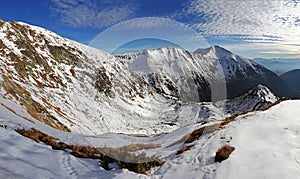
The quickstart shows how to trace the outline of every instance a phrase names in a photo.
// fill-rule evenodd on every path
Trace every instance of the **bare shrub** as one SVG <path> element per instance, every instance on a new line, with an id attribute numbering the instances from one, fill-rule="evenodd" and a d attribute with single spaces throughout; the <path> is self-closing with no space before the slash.
<path id="1" fill-rule="evenodd" d="M 235 149 L 235 148 L 229 145 L 225 145 L 219 149 L 216 153 L 215 158 L 215 162 L 222 162 L 224 160 L 228 159 L 228 158 L 230 155 Z"/>

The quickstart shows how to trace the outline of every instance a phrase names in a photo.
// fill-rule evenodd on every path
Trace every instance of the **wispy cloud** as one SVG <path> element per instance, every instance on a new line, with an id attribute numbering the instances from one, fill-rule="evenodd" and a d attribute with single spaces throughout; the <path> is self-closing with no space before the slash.
<path id="1" fill-rule="evenodd" d="M 225 48 L 235 52 L 238 54 L 247 52 L 249 53 L 246 57 L 253 58 L 257 58 L 263 56 L 268 56 L 268 58 L 300 58 L 300 46 L 293 44 L 284 44 L 272 43 L 266 42 L 268 43 L 257 42 L 253 42 L 251 43 L 238 44 L 228 45 L 223 45 Z"/>
<path id="2" fill-rule="evenodd" d="M 129 3 L 125 3 L 120 0 L 101 0 L 99 1 L 95 0 L 51 0 L 51 5 L 50 9 L 52 13 L 52 15 L 57 16 L 62 24 L 73 27 L 77 27 L 86 28 L 84 27 L 92 28 L 96 28 L 107 27 L 120 22 L 129 18 L 134 14 L 135 9 L 134 5 Z"/>
<path id="3" fill-rule="evenodd" d="M 201 20 L 192 24 L 195 28 L 200 29 L 207 36 L 223 36 L 225 37 L 233 34 L 244 35 L 250 37 L 255 37 L 258 39 L 271 40 L 280 38 L 285 41 L 295 41 L 295 35 L 299 41 L 300 35 L 300 0 L 248 0 L 191 0 L 182 13 L 194 15 Z"/>

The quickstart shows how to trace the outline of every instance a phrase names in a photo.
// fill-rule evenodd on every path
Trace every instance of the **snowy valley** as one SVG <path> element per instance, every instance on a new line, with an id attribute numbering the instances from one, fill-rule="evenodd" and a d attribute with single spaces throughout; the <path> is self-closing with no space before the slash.
<path id="1" fill-rule="evenodd" d="M 231 178 L 297 178 L 300 173 L 300 122 L 298 118 L 300 101 L 285 98 L 294 97 L 293 93 L 281 78 L 271 71 L 252 61 L 234 54 L 224 48 L 216 46 L 191 52 L 178 48 L 166 47 L 154 50 L 145 50 L 117 55 L 110 54 L 59 36 L 45 29 L 20 22 L 8 22 L 0 21 L 0 131 L 1 135 L 0 146 L 0 178 Z M 124 149 L 128 153 L 136 155 L 156 156 L 160 158 L 147 171 L 141 170 L 133 171 L 126 162 L 126 157 L 116 158 L 116 149 Z M 216 151 L 226 144 L 235 147 L 228 159 L 221 162 L 215 162 Z M 75 145 L 90 146 L 102 152 L 84 158 L 75 153 Z M 42 133 L 34 141 L 33 137 L 19 135 L 34 128 Z M 45 140 L 45 135 L 50 136 L 50 142 Z M 104 159 L 109 159 L 108 164 L 104 166 Z M 147 165 L 147 161 L 135 161 Z M 88 152 L 78 150 L 82 155 Z M 54 145 L 61 147 L 58 151 Z"/>

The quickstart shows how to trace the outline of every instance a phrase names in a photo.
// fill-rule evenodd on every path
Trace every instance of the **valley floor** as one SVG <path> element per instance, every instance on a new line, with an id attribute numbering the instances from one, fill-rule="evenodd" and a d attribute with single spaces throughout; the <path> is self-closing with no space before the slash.
<path id="1" fill-rule="evenodd" d="M 119 178 L 218 178 L 222 179 L 226 178 L 230 179 L 251 178 L 296 178 L 300 176 L 300 120 L 299 115 L 300 101 L 296 100 L 291 101 L 284 101 L 277 105 L 265 111 L 261 111 L 253 112 L 240 116 L 234 121 L 225 126 L 225 128 L 209 134 L 204 135 L 194 142 L 194 147 L 180 155 L 175 155 L 177 151 L 184 145 L 182 139 L 186 135 L 195 129 L 199 128 L 202 124 L 197 124 L 178 129 L 170 133 L 159 136 L 144 138 L 130 136 L 119 134 L 105 134 L 97 136 L 86 136 L 67 133 L 55 130 L 37 123 L 35 127 L 41 129 L 50 135 L 56 137 L 65 142 L 74 143 L 79 143 L 84 145 L 118 147 L 136 143 L 147 143 L 151 142 L 159 144 L 159 148 L 144 150 L 148 155 L 159 154 L 165 161 L 162 167 L 151 170 L 147 175 L 137 174 L 126 169 L 120 169 L 116 166 L 113 170 L 107 171 L 99 167 L 99 160 L 85 159 L 76 158 L 65 151 L 52 150 L 51 147 L 24 137 L 15 132 L 14 129 L 22 127 L 33 127 L 25 122 L 17 125 L 18 117 L 11 115 L 10 117 L 17 117 L 12 120 L 4 119 L 0 119 L 0 133 L 1 137 L 0 144 L 0 178 Z M 215 152 L 224 144 L 228 144 L 236 148 L 228 159 L 220 163 L 214 161 Z M 5 109 L 1 107 L 0 111 L 5 113 Z"/>

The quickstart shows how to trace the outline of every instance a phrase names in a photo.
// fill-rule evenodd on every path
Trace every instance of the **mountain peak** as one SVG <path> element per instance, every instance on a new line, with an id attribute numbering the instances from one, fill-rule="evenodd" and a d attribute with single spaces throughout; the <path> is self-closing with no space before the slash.
<path id="1" fill-rule="evenodd" d="M 222 47 L 217 45 L 212 45 L 214 46 L 208 47 L 211 49 L 218 50 L 222 50 L 225 51 L 223 50 L 227 51 L 228 51 L 228 50 Z"/>
<path id="2" fill-rule="evenodd" d="M 229 57 L 233 56 L 233 53 L 226 49 L 222 47 L 217 45 L 213 45 L 213 46 L 207 48 L 201 49 L 203 48 L 200 48 L 193 52 L 196 54 L 208 55 L 215 58 Z"/>
<path id="3" fill-rule="evenodd" d="M 257 97 L 265 102 L 268 102 L 273 103 L 279 99 L 269 88 L 261 84 L 258 84 L 258 85 L 254 87 L 244 94 L 244 96 L 257 96 Z"/>
<path id="4" fill-rule="evenodd" d="M 227 110 L 236 112 L 242 112 L 248 110 L 256 110 L 261 108 L 265 106 L 276 102 L 279 98 L 269 89 L 266 86 L 259 84 L 258 85 L 250 89 L 243 94 L 231 100 L 230 101 L 227 105 Z"/>
<path id="5" fill-rule="evenodd" d="M 258 84 L 258 85 L 250 90 L 251 91 L 254 93 L 259 94 L 263 97 L 266 96 L 271 95 L 269 94 L 274 95 L 270 90 L 271 89 L 269 89 L 265 86 L 261 84 Z"/>

